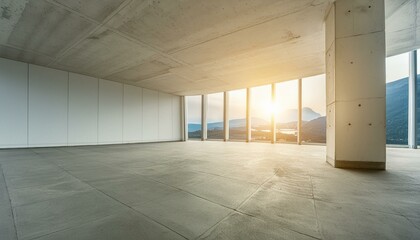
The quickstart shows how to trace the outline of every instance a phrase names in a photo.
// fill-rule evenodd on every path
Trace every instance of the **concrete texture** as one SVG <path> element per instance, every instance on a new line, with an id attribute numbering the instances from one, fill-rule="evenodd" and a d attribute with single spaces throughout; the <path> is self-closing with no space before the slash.
<path id="1" fill-rule="evenodd" d="M 228 2 L 223 0 L 192 0 L 184 1 L 162 0 L 158 1 L 108 0 L 104 1 L 94 0 L 89 1 L 69 0 L 2 0 L 0 4 L 0 57 L 17 60 L 139 86 L 168 93 L 187 95 L 210 93 L 255 86 L 320 74 L 325 72 L 324 46 L 324 17 L 330 5 L 335 0 L 232 0 Z M 389 56 L 411 50 L 419 47 L 417 20 L 419 0 L 386 0 L 387 46 Z M 366 23 L 371 19 L 357 18 Z"/>
<path id="2" fill-rule="evenodd" d="M 386 56 L 385 41 L 385 0 L 360 0 L 356 1 L 338 0 L 332 6 L 326 18 L 326 75 L 327 97 L 327 160 L 333 166 L 339 168 L 386 169 L 386 105 L 385 60 Z"/>
<path id="3" fill-rule="evenodd" d="M 175 142 L 167 143 L 74 147 L 0 150 L 0 239 L 216 239 L 417 239 L 420 234 L 420 151 L 405 149 L 387 149 L 388 165 L 387 171 L 369 171 L 333 169 L 326 162 L 326 148 L 322 146 L 305 146 L 275 144 L 222 142 Z"/>

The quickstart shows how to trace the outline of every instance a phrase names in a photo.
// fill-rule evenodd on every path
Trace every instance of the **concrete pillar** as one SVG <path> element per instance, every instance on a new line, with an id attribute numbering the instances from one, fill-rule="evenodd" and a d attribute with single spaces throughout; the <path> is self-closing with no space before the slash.
<path id="1" fill-rule="evenodd" d="M 202 136 L 201 140 L 203 141 L 207 140 L 207 115 L 208 101 L 208 96 L 206 95 L 202 95 L 202 101 L 201 114 L 202 112 L 201 121 Z"/>
<path id="2" fill-rule="evenodd" d="M 271 87 L 272 103 L 272 108 L 274 109 L 271 109 L 271 132 L 272 136 L 271 143 L 276 143 L 276 113 L 274 107 L 275 109 L 276 97 L 276 85 L 274 82 L 272 85 L 271 83 Z"/>
<path id="3" fill-rule="evenodd" d="M 417 130 L 416 107 L 416 103 L 417 81 L 417 51 L 412 51 L 409 55 L 409 92 L 408 101 L 409 99 L 408 106 L 408 142 L 409 148 L 417 149 Z"/>
<path id="4" fill-rule="evenodd" d="M 298 79 L 298 114 L 297 131 L 297 143 L 299 146 L 302 142 L 302 79 Z"/>
<path id="5" fill-rule="evenodd" d="M 181 96 L 181 121 L 182 141 L 187 141 L 188 139 L 188 112 L 187 97 L 185 96 Z"/>
<path id="6" fill-rule="evenodd" d="M 229 106 L 229 92 L 224 92 L 224 141 L 229 141 Z"/>
<path id="7" fill-rule="evenodd" d="M 384 0 L 338 0 L 331 6 L 326 19 L 326 60 L 327 92 L 327 160 L 333 167 L 344 168 L 386 169 L 386 130 L 385 125 L 386 121 L 385 112 L 386 107 L 385 100 L 386 89 L 385 76 L 385 29 Z"/>
<path id="8" fill-rule="evenodd" d="M 251 142 L 251 89 L 249 88 L 247 88 L 246 101 L 246 142 Z"/>

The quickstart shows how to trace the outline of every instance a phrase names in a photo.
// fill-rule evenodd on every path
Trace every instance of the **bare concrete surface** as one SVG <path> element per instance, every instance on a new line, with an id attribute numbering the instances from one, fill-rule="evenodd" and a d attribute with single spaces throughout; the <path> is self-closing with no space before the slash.
<path id="1" fill-rule="evenodd" d="M 420 151 L 405 149 L 387 149 L 387 171 L 369 171 L 336 169 L 326 164 L 325 146 L 302 146 L 282 144 L 203 142 L 174 142 L 166 143 L 75 147 L 0 150 L 0 239 L 211 239 L 420 239 Z"/>
<path id="2" fill-rule="evenodd" d="M 193 95 L 224 91 L 256 86 L 325 73 L 325 36 L 324 19 L 334 0 L 193 0 L 175 1 L 171 0 L 149 1 L 117 0 L 92 0 L 88 1 L 72 0 L 1 0 L 0 5 L 0 57 L 16 60 L 115 81 L 178 95 Z M 385 0 L 385 12 L 387 57 L 410 51 L 420 46 L 417 23 L 420 14 L 420 2 L 412 0 Z M 346 7 L 346 19 L 354 18 L 367 24 L 378 21 L 367 17 L 381 1 L 370 0 L 368 8 L 361 5 L 362 1 L 355 2 L 355 9 L 348 12 L 352 4 Z M 339 29 L 354 29 L 347 26 Z"/>

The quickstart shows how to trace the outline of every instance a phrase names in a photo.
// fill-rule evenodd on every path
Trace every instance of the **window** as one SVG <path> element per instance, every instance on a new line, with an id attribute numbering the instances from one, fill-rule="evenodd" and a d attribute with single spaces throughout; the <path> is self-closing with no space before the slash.
<path id="1" fill-rule="evenodd" d="M 251 141 L 271 141 L 271 114 L 273 110 L 272 98 L 271 89 L 271 85 L 263 85 L 265 86 L 255 87 L 251 89 Z"/>
<path id="2" fill-rule="evenodd" d="M 188 96 L 187 98 L 188 110 L 187 108 L 188 114 L 188 138 L 191 139 L 199 139 L 202 137 L 201 124 L 201 96 Z"/>
<path id="3" fill-rule="evenodd" d="M 229 140 L 240 140 L 245 141 L 246 139 L 246 88 L 241 90 L 229 91 Z"/>
<path id="4" fill-rule="evenodd" d="M 208 140 L 209 139 L 224 139 L 224 124 L 223 120 L 224 104 L 224 94 L 222 93 L 217 93 L 213 94 L 209 94 L 208 97 L 207 121 Z"/>
<path id="5" fill-rule="evenodd" d="M 387 130 L 386 136 L 387 144 L 397 144 L 408 145 L 408 85 L 409 63 L 409 55 L 407 53 L 395 56 L 386 58 L 386 120 Z"/>
<path id="6" fill-rule="evenodd" d="M 303 143 L 326 143 L 326 80 L 325 75 L 320 75 L 302 79 L 302 126 L 301 135 Z"/>
<path id="7" fill-rule="evenodd" d="M 276 101 L 275 105 L 276 121 L 276 127 L 277 131 L 276 136 L 276 141 L 280 143 L 289 142 L 297 142 L 297 133 L 298 111 L 298 80 L 292 80 L 290 81 L 282 82 L 276 84 Z"/>

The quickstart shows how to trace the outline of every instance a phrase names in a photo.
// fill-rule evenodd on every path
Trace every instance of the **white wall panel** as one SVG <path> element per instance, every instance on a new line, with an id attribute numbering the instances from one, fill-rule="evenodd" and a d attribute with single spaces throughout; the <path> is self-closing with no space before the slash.
<path id="1" fill-rule="evenodd" d="M 175 140 L 181 140 L 181 110 L 180 97 L 168 94 L 110 81 L 98 79 L 82 75 L 0 58 L 0 148 L 25 147 L 105 144 L 129 142 L 149 142 Z"/>
<path id="2" fill-rule="evenodd" d="M 123 140 L 125 143 L 134 142 L 140 142 L 142 139 L 142 88 L 137 87 L 128 85 L 124 85 L 124 96 L 123 107 L 124 105 L 123 114 Z"/>
<path id="3" fill-rule="evenodd" d="M 23 147 L 27 146 L 27 95 L 28 83 L 27 79 L 28 69 L 28 64 L 23 63 L 0 58 L 0 138 L 0 148 L 15 147 Z"/>
<path id="4" fill-rule="evenodd" d="M 68 144 L 71 145 L 88 145 L 97 143 L 98 131 L 98 79 L 82 75 L 70 73 L 69 76 L 69 100 Z"/>
<path id="5" fill-rule="evenodd" d="M 164 93 L 159 92 L 159 140 L 165 141 L 166 140 L 172 140 L 172 131 L 173 126 L 172 109 L 172 95 L 171 95 Z"/>
<path id="6" fill-rule="evenodd" d="M 172 135 L 172 140 L 181 140 L 181 98 L 178 96 L 172 96 L 172 115 L 173 119 Z"/>
<path id="7" fill-rule="evenodd" d="M 68 92 L 68 72 L 61 71 L 29 64 L 29 69 L 29 141 L 29 146 L 61 146 L 67 144 L 67 126 Z"/>
<path id="8" fill-rule="evenodd" d="M 159 100 L 159 96 L 158 92 L 153 90 L 143 89 L 143 141 L 158 141 L 158 136 L 159 114 L 159 106 L 158 102 Z"/>
<path id="9" fill-rule="evenodd" d="M 123 120 L 122 122 L 123 106 L 123 84 L 115 82 L 99 79 L 99 102 L 98 135 L 98 143 L 101 144 L 118 143 L 122 143 L 122 128 Z"/>

